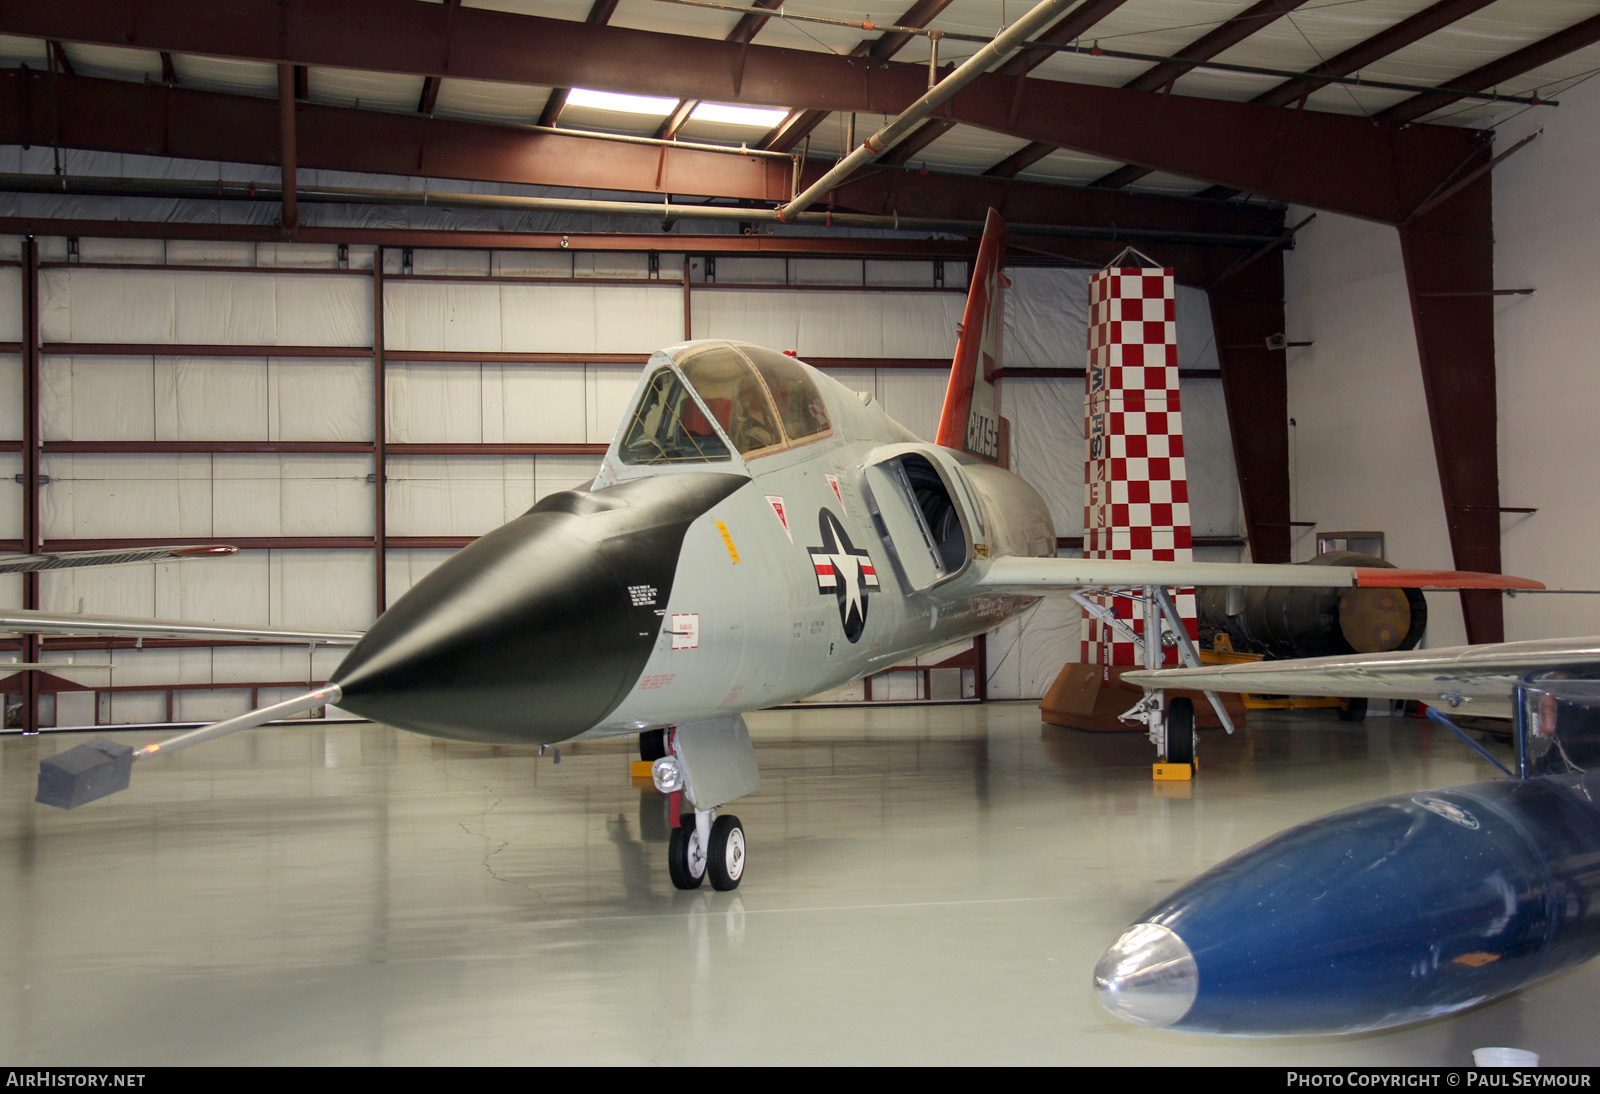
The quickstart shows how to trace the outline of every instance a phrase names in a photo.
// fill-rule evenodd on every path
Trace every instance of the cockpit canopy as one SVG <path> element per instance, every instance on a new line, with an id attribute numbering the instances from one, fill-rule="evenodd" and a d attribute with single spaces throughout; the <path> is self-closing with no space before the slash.
<path id="1" fill-rule="evenodd" d="M 673 367 L 659 367 L 648 379 L 623 434 L 618 456 L 627 464 L 673 464 L 711 462 L 730 459 L 726 440 L 747 460 L 817 441 L 831 434 L 832 425 L 819 390 L 804 366 L 788 356 L 756 346 L 723 342 L 702 342 L 685 345 L 673 354 Z"/>

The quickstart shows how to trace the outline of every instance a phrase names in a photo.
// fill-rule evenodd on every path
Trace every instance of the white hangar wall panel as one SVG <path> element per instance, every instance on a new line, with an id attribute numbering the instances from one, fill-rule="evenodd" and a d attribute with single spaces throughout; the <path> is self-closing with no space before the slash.
<path id="1" fill-rule="evenodd" d="M 557 353 L 645 353 L 683 340 L 683 299 L 680 281 L 642 281 L 637 285 L 536 284 L 390 281 L 384 293 L 386 347 L 397 350 L 483 352 L 530 350 Z"/>
<path id="2" fill-rule="evenodd" d="M 1554 587 L 1600 588 L 1594 545 L 1600 538 L 1600 506 L 1596 500 L 1597 424 L 1600 420 L 1600 388 L 1595 379 L 1600 363 L 1600 266 L 1600 219 L 1594 210 L 1594 180 L 1600 176 L 1600 85 L 1591 80 L 1562 93 L 1560 111 L 1529 111 L 1497 130 L 1496 147 L 1507 148 L 1540 127 L 1544 133 L 1495 169 L 1496 287 L 1537 289 L 1535 295 L 1502 297 L 1497 301 L 1496 337 L 1501 505 L 1538 508 L 1537 514 L 1506 514 L 1502 519 L 1503 566 L 1510 572 L 1537 578 Z M 1506 606 L 1506 638 L 1512 640 L 1600 634 L 1600 597 L 1578 595 L 1515 597 Z"/>
<path id="3" fill-rule="evenodd" d="M 387 364 L 386 390 L 388 439 L 393 442 L 428 443 L 609 443 L 643 370 L 641 364 L 484 362 L 471 360 L 469 352 L 459 361 L 392 361 Z"/>
<path id="4" fill-rule="evenodd" d="M 41 576 L 41 608 L 52 611 L 84 611 L 89 613 L 326 629 L 358 629 L 370 622 L 370 597 L 351 598 L 349 588 L 372 589 L 371 556 L 359 551 L 331 549 L 245 550 L 233 556 L 215 559 L 47 572 Z M 127 653 L 152 654 L 156 650 L 140 650 Z"/>
<path id="5" fill-rule="evenodd" d="M 1298 561 L 1314 555 L 1316 531 L 1359 529 L 1384 530 L 1388 559 L 1401 567 L 1451 568 L 1452 560 L 1398 236 L 1393 228 L 1323 213 L 1297 236 L 1297 247 L 1285 255 L 1286 321 L 1289 340 L 1315 343 L 1286 351 L 1290 428 L 1292 519 L 1316 522 L 1316 529 L 1295 528 L 1293 555 Z M 1461 645 L 1467 640 L 1457 593 L 1428 593 L 1429 623 L 1424 645 L 1434 647 Z M 1310 210 L 1290 209 L 1291 224 Z"/>
<path id="6" fill-rule="evenodd" d="M 23 272 L 20 267 L 0 267 L 0 300 L 5 302 L 6 306 L 0 309 L 0 342 L 20 342 L 23 337 L 24 324 L 21 303 L 22 278 Z M 16 260 L 17 254 L 3 253 L 0 258 Z"/>
<path id="7" fill-rule="evenodd" d="M 49 355 L 41 358 L 41 417 L 45 440 L 174 440 L 367 441 L 372 437 L 372 370 L 370 358 L 135 356 L 105 355 Z"/>
<path id="8" fill-rule="evenodd" d="M 21 354 L 0 352 L 0 440 L 14 441 L 21 439 L 23 427 L 23 371 Z M 0 291 L 0 306 L 17 298 Z"/>
<path id="9" fill-rule="evenodd" d="M 801 357 L 949 358 L 953 353 L 965 298 L 957 292 L 910 291 L 904 292 L 806 289 L 735 290 L 704 287 L 693 292 L 691 333 L 693 338 L 729 338 L 796 352 Z"/>
<path id="10" fill-rule="evenodd" d="M 51 481 L 42 489 L 42 529 L 45 540 L 151 537 L 373 536 L 375 526 L 370 456 L 310 453 L 192 453 L 176 454 L 70 453 L 44 455 L 40 468 Z"/>
<path id="11" fill-rule="evenodd" d="M 137 343 L 173 343 L 247 345 L 371 346 L 372 340 L 371 278 L 367 275 L 329 276 L 279 274 L 52 268 L 41 271 L 41 331 L 44 342 Z"/>

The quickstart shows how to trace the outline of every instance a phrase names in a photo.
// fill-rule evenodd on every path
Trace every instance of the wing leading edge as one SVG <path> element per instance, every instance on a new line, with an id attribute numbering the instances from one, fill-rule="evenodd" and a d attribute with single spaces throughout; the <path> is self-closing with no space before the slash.
<path id="1" fill-rule="evenodd" d="M 1599 636 L 1453 647 L 1428 650 L 1275 661 L 1231 665 L 1129 672 L 1123 678 L 1138 686 L 1156 688 L 1199 688 L 1218 691 L 1388 699 L 1411 699 L 1443 707 L 1458 707 L 1465 713 L 1507 717 L 1512 713 L 1512 686 L 1529 673 L 1563 670 L 1591 670 L 1600 666 Z"/>
<path id="2" fill-rule="evenodd" d="M 0 609 L 0 631 L 53 635 L 86 635 L 141 638 L 219 640 L 264 643 L 351 646 L 362 637 L 362 632 L 313 630 L 268 626 L 243 626 L 218 623 L 147 619 L 109 615 L 93 615 L 23 609 Z"/>
<path id="3" fill-rule="evenodd" d="M 1198 586 L 1278 586 L 1324 588 L 1363 587 L 1394 587 L 1454 590 L 1470 589 L 1541 590 L 1544 584 L 1528 579 L 1498 574 L 1438 570 L 1241 563 L 1210 563 L 1064 558 L 1011 557 L 989 561 L 977 583 L 981 590 L 1018 595 L 1032 595 L 1151 586 L 1181 587 Z"/>

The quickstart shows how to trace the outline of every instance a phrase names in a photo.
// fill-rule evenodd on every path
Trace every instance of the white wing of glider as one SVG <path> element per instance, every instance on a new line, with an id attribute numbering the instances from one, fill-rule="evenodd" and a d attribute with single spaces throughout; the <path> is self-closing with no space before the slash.
<path id="1" fill-rule="evenodd" d="M 193 639 L 288 644 L 352 645 L 362 637 L 360 632 L 319 631 L 285 627 L 252 626 L 19 609 L 0 609 L 0 631 L 30 634 L 79 635 L 166 639 Z M 100 550 L 0 556 L 0 574 L 234 555 L 238 548 L 230 545 L 201 544 L 136 547 Z M 73 666 L 17 664 L 10 668 L 56 668 Z"/>
<path id="2" fill-rule="evenodd" d="M 7 672 L 29 670 L 42 670 L 60 674 L 76 670 L 113 670 L 116 666 L 110 663 L 60 662 L 44 662 L 0 661 L 0 672 Z"/>
<path id="3" fill-rule="evenodd" d="M 1201 689 L 1213 691 L 1387 699 L 1410 699 L 1471 714 L 1508 717 L 1512 714 L 1512 687 L 1528 673 L 1567 670 L 1591 670 L 1600 666 L 1600 637 L 1541 640 L 1398 652 L 1129 672 L 1122 679 L 1140 687 Z"/>
<path id="4" fill-rule="evenodd" d="M 1056 592 L 1133 588 L 1143 586 L 1187 587 L 1192 586 L 1285 586 L 1322 588 L 1365 587 L 1451 589 L 1543 590 L 1541 582 L 1504 575 L 1442 570 L 1242 563 L 1210 563 L 1063 558 L 1011 557 L 976 563 L 979 589 L 1016 595 L 1043 595 Z"/>
<path id="5" fill-rule="evenodd" d="M 0 631 L 54 635 L 86 635 L 145 638 L 213 640 L 289 644 L 316 644 L 334 646 L 351 646 L 362 637 L 362 632 L 310 630 L 286 627 L 233 625 L 217 623 L 146 619 L 108 615 L 95 615 L 22 609 L 0 609 Z"/>
<path id="6" fill-rule="evenodd" d="M 0 555 L 0 574 L 121 564 L 150 561 L 173 560 L 234 554 L 238 548 L 228 545 L 177 545 L 124 548 L 90 551 L 57 552 L 29 555 Z"/>

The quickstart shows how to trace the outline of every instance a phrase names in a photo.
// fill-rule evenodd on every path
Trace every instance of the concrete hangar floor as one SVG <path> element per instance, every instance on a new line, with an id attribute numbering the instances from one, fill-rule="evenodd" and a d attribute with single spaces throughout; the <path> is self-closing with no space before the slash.
<path id="1" fill-rule="evenodd" d="M 662 798 L 629 780 L 633 740 L 566 747 L 561 765 L 527 751 L 433 741 L 368 723 L 266 729 L 139 765 L 131 790 L 66 814 L 32 804 L 38 759 L 76 744 L 78 734 L 0 739 L 0 1059 L 10 1065 L 339 1064 L 1288 1064 L 1470 1066 L 1472 1048 L 1497 1044 L 1532 1049 L 1550 1066 L 1600 1063 L 1591 1028 L 1600 962 L 1453 1019 L 1364 1036 L 1260 1040 L 1138 1030 L 1100 1011 L 1089 978 L 1099 954 L 1139 912 L 1212 863 L 1292 823 L 1367 798 L 1491 777 L 1489 768 L 1432 723 L 1377 715 L 1351 726 L 1324 712 L 1259 715 L 1236 738 L 1202 734 L 1202 774 L 1185 797 L 1154 789 L 1147 743 L 1134 734 L 1105 737 L 1043 727 L 1032 703 L 971 706 L 776 711 L 750 716 L 765 785 L 735 805 L 750 837 L 751 866 L 739 891 L 677 893 L 666 876 Z"/>

